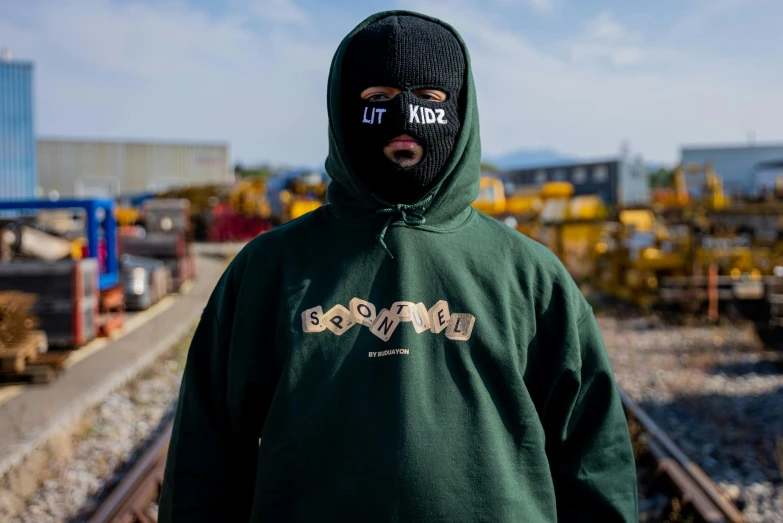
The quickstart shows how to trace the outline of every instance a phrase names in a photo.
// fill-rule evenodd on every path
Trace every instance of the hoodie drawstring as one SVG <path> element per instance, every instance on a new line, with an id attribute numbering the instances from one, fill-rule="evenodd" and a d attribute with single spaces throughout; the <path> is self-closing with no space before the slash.
<path id="1" fill-rule="evenodd" d="M 385 236 L 389 227 L 396 219 L 401 218 L 403 223 L 407 226 L 412 227 L 420 226 L 425 224 L 426 220 L 423 214 L 426 210 L 426 207 L 432 200 L 435 195 L 431 194 L 419 202 L 412 204 L 391 204 L 374 195 L 373 196 L 377 202 L 384 206 L 375 212 L 380 215 L 387 214 L 391 215 L 386 221 L 379 235 L 376 236 L 379 243 L 391 258 L 394 258 L 385 241 Z"/>

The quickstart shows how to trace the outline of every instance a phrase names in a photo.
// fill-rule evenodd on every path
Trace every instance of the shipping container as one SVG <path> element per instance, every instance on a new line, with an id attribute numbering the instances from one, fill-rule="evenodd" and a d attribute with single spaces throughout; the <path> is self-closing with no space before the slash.
<path id="1" fill-rule="evenodd" d="M 36 149 L 33 116 L 33 64 L 0 58 L 0 199 L 29 199 L 34 197 L 37 185 L 36 166 Z"/>
<path id="2" fill-rule="evenodd" d="M 45 194 L 55 193 L 62 197 L 113 197 L 165 190 L 170 188 L 212 184 L 233 183 L 233 174 L 229 164 L 229 147 L 225 144 L 172 143 L 69 140 L 51 139 L 45 138 L 37 141 L 38 156 L 39 182 Z"/>

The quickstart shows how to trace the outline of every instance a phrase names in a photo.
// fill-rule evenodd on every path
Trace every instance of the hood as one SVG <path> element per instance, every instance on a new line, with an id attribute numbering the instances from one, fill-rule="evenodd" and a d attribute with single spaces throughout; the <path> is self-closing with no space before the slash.
<path id="1" fill-rule="evenodd" d="M 470 205 L 478 195 L 481 157 L 478 112 L 468 50 L 460 35 L 449 25 L 435 18 L 408 11 L 394 10 L 378 13 L 367 18 L 358 25 L 343 39 L 332 60 L 328 83 L 327 103 L 329 122 L 329 154 L 325 164 L 326 171 L 333 181 L 329 186 L 328 193 L 329 204 L 338 218 L 352 221 L 356 227 L 368 227 L 377 226 L 378 211 L 386 207 L 374 198 L 369 190 L 349 165 L 342 128 L 342 61 L 349 43 L 356 33 L 375 21 L 391 16 L 406 15 L 415 16 L 441 25 L 453 33 L 462 47 L 466 62 L 466 77 L 462 93 L 465 110 L 464 119 L 451 156 L 440 174 L 436 185 L 421 195 L 420 202 L 426 202 L 421 213 L 428 229 L 448 229 L 464 222 L 471 210 Z"/>

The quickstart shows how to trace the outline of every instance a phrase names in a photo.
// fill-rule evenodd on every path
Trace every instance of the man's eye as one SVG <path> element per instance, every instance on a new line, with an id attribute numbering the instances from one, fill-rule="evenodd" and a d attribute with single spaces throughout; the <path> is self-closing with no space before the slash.
<path id="1" fill-rule="evenodd" d="M 379 93 L 377 93 L 372 95 L 367 98 L 368 101 L 386 101 L 389 99 L 385 94 Z"/>
<path id="2" fill-rule="evenodd" d="M 421 92 L 416 94 L 416 97 L 425 100 L 438 102 L 443 101 L 441 96 L 436 93 L 430 92 Z"/>

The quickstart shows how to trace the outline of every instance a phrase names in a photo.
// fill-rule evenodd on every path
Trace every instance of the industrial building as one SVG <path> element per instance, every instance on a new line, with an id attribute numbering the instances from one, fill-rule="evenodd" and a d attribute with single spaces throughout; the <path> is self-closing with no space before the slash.
<path id="1" fill-rule="evenodd" d="M 764 187 L 771 188 L 774 184 L 774 180 L 777 175 L 783 175 L 783 144 L 767 144 L 763 145 L 745 144 L 747 145 L 709 146 L 682 146 L 681 151 L 681 162 L 686 163 L 692 163 L 703 165 L 710 162 L 716 172 L 723 180 L 724 191 L 730 195 L 755 195 Z M 698 195 L 704 182 L 702 177 L 694 176 L 689 176 L 686 182 L 689 191 Z"/>
<path id="2" fill-rule="evenodd" d="M 33 112 L 33 64 L 29 62 L 12 61 L 9 52 L 5 51 L 0 59 L 0 199 L 19 199 L 34 197 L 37 183 L 35 136 Z"/>
<path id="3" fill-rule="evenodd" d="M 650 196 L 646 167 L 639 158 L 633 161 L 621 156 L 605 160 L 545 166 L 506 171 L 504 174 L 507 180 L 517 186 L 527 186 L 540 185 L 550 182 L 570 182 L 574 187 L 574 195 L 599 195 L 608 206 L 625 207 L 648 203 Z"/>
<path id="4" fill-rule="evenodd" d="M 116 197 L 120 195 L 137 194 L 193 185 L 232 183 L 234 178 L 229 162 L 229 148 L 227 144 L 217 144 L 86 140 L 76 140 L 43 138 L 38 140 L 37 147 L 39 182 L 44 195 L 67 197 Z"/>

